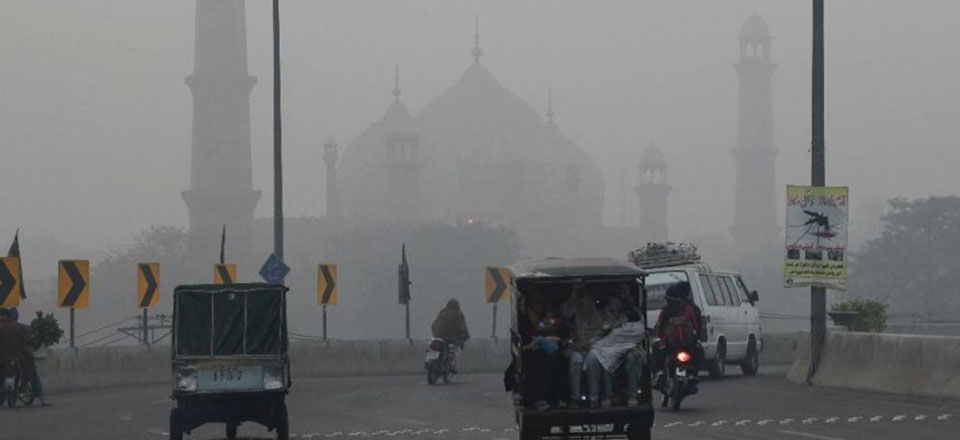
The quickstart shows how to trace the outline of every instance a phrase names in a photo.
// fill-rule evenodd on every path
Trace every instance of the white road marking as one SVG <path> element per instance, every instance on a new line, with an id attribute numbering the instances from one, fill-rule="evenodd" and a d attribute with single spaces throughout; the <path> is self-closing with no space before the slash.
<path id="1" fill-rule="evenodd" d="M 825 420 L 825 422 L 829 424 L 835 423 L 840 420 L 838 417 L 832 417 Z"/>
<path id="2" fill-rule="evenodd" d="M 122 420 L 127 421 L 131 421 L 133 420 L 133 416 L 130 414 L 122 414 L 118 417 Z"/>
<path id="3" fill-rule="evenodd" d="M 783 420 L 782 420 L 778 423 L 781 425 L 788 424 L 796 420 L 792 418 L 788 418 Z"/>
<path id="4" fill-rule="evenodd" d="M 758 420 L 757 425 L 762 426 L 766 425 L 774 421 L 770 419 L 765 419 L 760 421 L 759 422 Z"/>
<path id="5" fill-rule="evenodd" d="M 892 418 L 892 421 L 897 422 L 903 421 L 906 417 L 905 415 L 897 415 Z"/>
<path id="6" fill-rule="evenodd" d="M 796 431 L 780 430 L 777 432 L 784 434 L 791 435 L 808 438 L 820 440 L 843 440 L 843 439 L 836 437 L 825 436 L 821 435 Z"/>
<path id="7" fill-rule="evenodd" d="M 744 426 L 750 423 L 752 421 L 750 420 L 741 420 L 737 422 L 736 421 L 735 426 Z"/>
<path id="8" fill-rule="evenodd" d="M 852 417 L 847 420 L 848 423 L 852 423 L 860 421 L 860 420 L 864 418 L 860 416 L 855 416 L 857 417 Z"/>
<path id="9" fill-rule="evenodd" d="M 664 424 L 664 428 L 671 428 L 677 426 L 683 425 L 685 423 L 683 422 L 677 421 L 679 422 L 675 422 L 665 425 Z"/>
<path id="10" fill-rule="evenodd" d="M 878 415 L 870 418 L 870 422 L 877 422 L 882 420 L 883 418 L 883 416 Z"/>
<path id="11" fill-rule="evenodd" d="M 817 421 L 819 419 L 815 418 L 807 418 L 802 421 L 803 424 L 811 424 Z"/>
<path id="12" fill-rule="evenodd" d="M 702 421 L 698 421 L 688 425 L 690 427 L 695 427 L 700 426 L 706 423 Z"/>
<path id="13" fill-rule="evenodd" d="M 926 415 L 918 415 L 913 419 L 917 421 L 922 421 L 927 419 L 929 417 Z"/>
<path id="14" fill-rule="evenodd" d="M 937 420 L 943 421 L 941 420 L 947 420 L 953 416 L 950 414 L 943 414 L 939 416 L 938 415 Z"/>
<path id="15" fill-rule="evenodd" d="M 711 426 L 718 427 L 716 426 L 721 426 L 727 423 L 728 422 L 724 420 L 720 420 L 711 424 Z"/>

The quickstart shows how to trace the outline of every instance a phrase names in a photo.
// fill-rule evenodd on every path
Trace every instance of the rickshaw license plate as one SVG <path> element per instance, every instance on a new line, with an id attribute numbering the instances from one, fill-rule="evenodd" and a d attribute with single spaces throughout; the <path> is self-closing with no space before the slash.
<path id="1" fill-rule="evenodd" d="M 254 366 L 224 365 L 210 365 L 198 367 L 197 386 L 199 390 L 225 390 L 248 389 L 258 389 L 262 388 L 262 367 L 258 365 Z"/>

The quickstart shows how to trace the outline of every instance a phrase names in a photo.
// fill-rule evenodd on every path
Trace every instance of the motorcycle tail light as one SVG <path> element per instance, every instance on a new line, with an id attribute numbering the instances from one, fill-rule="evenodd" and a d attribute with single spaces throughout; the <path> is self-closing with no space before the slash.
<path id="1" fill-rule="evenodd" d="M 429 346 L 430 350 L 437 351 L 441 351 L 443 347 L 443 342 L 438 340 L 432 340 Z"/>
<path id="2" fill-rule="evenodd" d="M 676 354 L 676 359 L 681 363 L 685 363 L 690 361 L 691 357 L 690 353 L 686 351 L 681 351 Z"/>

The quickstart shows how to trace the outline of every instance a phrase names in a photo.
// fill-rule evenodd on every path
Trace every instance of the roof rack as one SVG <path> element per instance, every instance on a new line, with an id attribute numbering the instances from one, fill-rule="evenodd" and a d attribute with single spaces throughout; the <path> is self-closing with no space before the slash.
<path id="1" fill-rule="evenodd" d="M 658 242 L 660 243 L 647 243 L 645 247 L 636 249 L 629 254 L 630 260 L 635 264 L 645 269 L 697 264 L 703 264 L 700 256 L 695 245 L 688 243 Z"/>

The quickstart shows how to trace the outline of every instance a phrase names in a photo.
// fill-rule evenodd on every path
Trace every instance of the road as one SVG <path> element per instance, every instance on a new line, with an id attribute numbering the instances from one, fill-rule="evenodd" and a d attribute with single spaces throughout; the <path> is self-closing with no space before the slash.
<path id="1" fill-rule="evenodd" d="M 784 367 L 768 367 L 755 377 L 731 377 L 721 381 L 704 381 L 701 393 L 688 399 L 680 412 L 658 411 L 654 434 L 655 439 L 781 439 L 786 440 L 911 439 L 954 439 L 960 430 L 960 400 L 922 398 L 835 389 L 814 388 L 789 384 L 784 378 Z M 289 399 L 291 431 L 298 438 L 417 438 L 483 440 L 516 438 L 510 397 L 502 391 L 501 374 L 460 375 L 452 385 L 430 386 L 419 376 L 377 377 L 297 380 Z M 44 439 L 130 439 L 161 440 L 166 438 L 168 411 L 172 406 L 167 385 L 111 389 L 51 396 L 52 407 L 11 409 L 0 408 L 0 437 L 21 440 Z M 220 439 L 223 434 L 222 425 L 207 425 L 195 431 L 191 439 Z M 261 426 L 246 424 L 240 427 L 241 438 L 272 438 Z"/>

